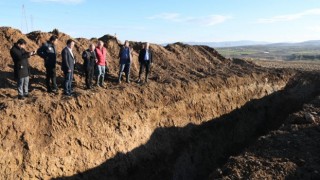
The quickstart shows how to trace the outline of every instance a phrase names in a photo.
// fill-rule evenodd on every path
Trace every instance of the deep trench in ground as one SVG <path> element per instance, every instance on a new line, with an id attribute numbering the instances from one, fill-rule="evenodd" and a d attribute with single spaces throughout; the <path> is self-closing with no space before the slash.
<path id="1" fill-rule="evenodd" d="M 290 114 L 301 109 L 302 105 L 310 100 L 319 94 L 319 80 L 306 80 L 297 76 L 296 80 L 290 81 L 283 90 L 278 91 L 259 99 L 249 101 L 242 107 L 220 117 L 206 122 L 200 125 L 196 125 L 190 124 L 184 127 L 157 128 L 153 133 L 148 142 L 138 147 L 127 153 L 119 153 L 111 159 L 96 167 L 69 177 L 60 177 L 56 179 L 162 179 L 206 179 L 210 173 L 220 166 L 232 155 L 240 153 L 243 149 L 251 144 L 260 136 L 272 130 L 280 127 L 284 119 Z"/>

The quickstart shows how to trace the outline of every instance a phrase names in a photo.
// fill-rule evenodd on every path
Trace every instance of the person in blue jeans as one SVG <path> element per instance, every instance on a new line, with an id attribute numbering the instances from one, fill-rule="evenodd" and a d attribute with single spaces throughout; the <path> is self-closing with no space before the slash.
<path id="1" fill-rule="evenodd" d="M 63 71 L 65 76 L 64 85 L 64 94 L 67 96 L 71 96 L 72 94 L 72 84 L 74 69 L 75 62 L 75 58 L 73 53 L 72 50 L 75 44 L 74 40 L 70 39 L 67 41 L 67 45 L 62 51 L 62 67 L 61 65 L 62 71 Z"/>
<path id="2" fill-rule="evenodd" d="M 121 82 L 122 73 L 125 72 L 126 78 L 126 82 L 129 83 L 130 83 L 130 69 L 132 58 L 132 52 L 129 46 L 129 42 L 130 41 L 126 40 L 123 47 L 121 49 L 119 53 L 120 63 L 120 67 L 118 81 L 119 85 Z"/>
<path id="3" fill-rule="evenodd" d="M 105 76 L 106 66 L 108 66 L 108 61 L 106 59 L 107 54 L 107 50 L 104 46 L 104 45 L 103 41 L 99 41 L 97 46 L 95 50 L 96 58 L 97 58 L 97 62 L 96 62 L 99 74 L 98 73 L 97 80 L 97 86 L 100 87 L 104 87 L 104 82 Z"/>
<path id="4" fill-rule="evenodd" d="M 17 81 L 18 96 L 19 100 L 29 96 L 29 88 L 28 90 L 29 82 L 29 76 L 30 74 L 28 57 L 35 55 L 36 53 L 35 51 L 29 52 L 25 51 L 25 47 L 27 43 L 24 39 L 19 39 L 10 50 L 10 54 L 13 60 L 14 64 L 14 76 Z"/>

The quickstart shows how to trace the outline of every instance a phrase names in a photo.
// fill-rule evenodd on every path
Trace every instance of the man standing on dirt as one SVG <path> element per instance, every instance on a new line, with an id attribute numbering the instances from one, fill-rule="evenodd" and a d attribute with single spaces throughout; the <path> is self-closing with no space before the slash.
<path id="1" fill-rule="evenodd" d="M 24 97 L 28 97 L 29 95 L 28 86 L 29 88 L 29 77 L 30 73 L 28 57 L 32 56 L 36 54 L 36 51 L 30 52 L 25 51 L 26 41 L 23 39 L 19 39 L 10 50 L 10 54 L 13 60 L 14 64 L 14 72 L 15 78 L 17 81 L 18 93 L 18 97 L 19 99 L 23 99 Z"/>
<path id="2" fill-rule="evenodd" d="M 129 46 L 129 42 L 130 41 L 126 40 L 123 47 L 121 49 L 119 53 L 120 63 L 120 69 L 119 73 L 118 82 L 120 85 L 121 81 L 121 77 L 123 72 L 125 72 L 126 78 L 126 82 L 129 83 L 130 83 L 130 69 L 132 58 L 132 51 Z"/>
<path id="3" fill-rule="evenodd" d="M 149 48 L 149 44 L 148 42 L 143 45 L 142 49 L 139 54 L 139 61 L 140 65 L 139 76 L 138 82 L 139 84 L 141 82 L 141 78 L 143 71 L 144 68 L 146 72 L 145 75 L 145 82 L 148 82 L 148 78 L 150 70 L 150 68 L 153 62 L 153 57 L 152 52 Z"/>
<path id="4" fill-rule="evenodd" d="M 56 45 L 58 41 L 58 40 L 57 36 L 54 35 L 50 37 L 49 41 L 45 43 L 37 50 L 37 54 L 42 58 L 44 59 L 45 66 L 46 70 L 46 80 L 47 92 L 52 92 L 56 93 L 58 89 L 57 87 L 56 80 L 56 64 L 57 60 Z M 51 79 L 52 86 L 50 85 L 50 81 Z"/>
<path id="5" fill-rule="evenodd" d="M 89 49 L 85 50 L 82 54 L 82 57 L 84 61 L 83 65 L 85 72 L 85 76 L 86 88 L 88 89 L 92 89 L 92 79 L 93 79 L 95 63 L 98 61 L 95 52 L 95 46 L 94 44 L 90 44 Z"/>
<path id="6" fill-rule="evenodd" d="M 65 47 L 62 51 L 62 67 L 61 65 L 62 71 L 63 71 L 65 76 L 64 85 L 64 94 L 67 96 L 72 96 L 72 84 L 74 69 L 75 62 L 75 58 L 73 53 L 72 50 L 75 44 L 74 40 L 70 39 L 67 42 L 67 47 Z"/>
<path id="7" fill-rule="evenodd" d="M 97 64 L 98 72 L 97 81 L 96 83 L 98 87 L 104 87 L 104 81 L 106 69 L 106 66 L 108 66 L 108 63 L 106 59 L 107 51 L 104 45 L 103 41 L 99 41 L 97 46 L 95 50 L 95 51 L 97 58 Z"/>

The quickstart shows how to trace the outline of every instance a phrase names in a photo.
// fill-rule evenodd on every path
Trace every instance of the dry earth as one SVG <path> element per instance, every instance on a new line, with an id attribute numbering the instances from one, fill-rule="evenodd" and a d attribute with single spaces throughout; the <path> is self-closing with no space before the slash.
<path id="1" fill-rule="evenodd" d="M 75 84 L 76 97 L 64 98 L 61 89 L 57 95 L 45 93 L 45 73 L 42 60 L 38 57 L 31 57 L 31 97 L 24 100 L 18 100 L 12 70 L 13 65 L 8 51 L 18 38 L 24 38 L 28 41 L 27 50 L 33 50 L 50 37 L 51 33 L 35 32 L 26 35 L 15 29 L 4 27 L 0 27 L 0 34 L 0 127 L 0 179 L 203 179 L 228 176 L 214 172 L 228 162 L 230 155 L 238 154 L 255 142 L 257 138 L 266 134 L 272 130 L 279 128 L 288 115 L 302 109 L 303 104 L 309 102 L 319 94 L 319 74 L 315 72 L 300 72 L 289 69 L 264 68 L 242 60 L 232 60 L 224 58 L 214 49 L 204 46 L 193 46 L 177 43 L 163 47 L 155 44 L 151 45 L 155 59 L 155 64 L 152 68 L 151 82 L 142 84 L 133 82 L 129 84 L 117 84 L 118 61 L 117 57 L 120 47 L 116 38 L 108 35 L 98 38 L 104 41 L 109 53 L 110 71 L 106 80 L 107 87 L 94 89 L 90 91 L 84 90 L 84 79 L 81 66 L 82 62 L 80 55 L 90 42 L 97 42 L 97 38 L 90 40 L 82 38 L 76 39 L 75 53 L 77 60 L 75 75 Z M 138 68 L 137 56 L 141 46 L 141 42 L 131 42 L 135 52 L 132 68 L 132 79 L 137 80 Z M 69 36 L 60 32 L 58 50 L 60 53 Z M 58 83 L 62 83 L 62 73 L 60 69 L 61 59 L 59 54 L 58 71 Z M 269 173 L 270 177 L 279 177 L 276 175 Z"/>

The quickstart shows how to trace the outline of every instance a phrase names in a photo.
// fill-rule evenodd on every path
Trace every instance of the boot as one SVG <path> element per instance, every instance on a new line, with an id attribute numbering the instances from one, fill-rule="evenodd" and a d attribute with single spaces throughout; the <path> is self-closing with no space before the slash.
<path id="1" fill-rule="evenodd" d="M 130 77 L 129 73 L 126 73 L 126 82 L 129 83 L 130 83 Z"/>
<path id="2" fill-rule="evenodd" d="M 104 87 L 104 77 L 102 77 L 101 80 L 100 86 L 103 87 Z"/>
<path id="3" fill-rule="evenodd" d="M 99 78 L 97 78 L 96 82 L 96 86 L 99 87 L 100 86 L 99 82 Z"/>

